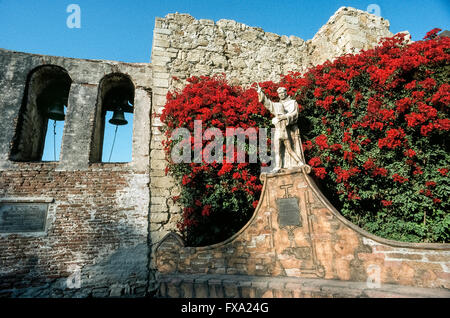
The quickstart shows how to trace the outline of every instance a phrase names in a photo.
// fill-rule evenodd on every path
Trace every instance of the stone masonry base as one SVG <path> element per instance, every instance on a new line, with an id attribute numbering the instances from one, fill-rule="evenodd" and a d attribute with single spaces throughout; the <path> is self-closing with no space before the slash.
<path id="1" fill-rule="evenodd" d="M 328 298 L 450 298 L 450 291 L 445 289 L 423 288 L 386 284 L 375 286 L 361 282 L 344 281 L 309 278 L 283 277 L 270 277 L 235 275 L 201 274 L 185 275 L 178 274 L 174 275 L 159 275 L 160 288 L 157 297 L 162 298 Z"/>

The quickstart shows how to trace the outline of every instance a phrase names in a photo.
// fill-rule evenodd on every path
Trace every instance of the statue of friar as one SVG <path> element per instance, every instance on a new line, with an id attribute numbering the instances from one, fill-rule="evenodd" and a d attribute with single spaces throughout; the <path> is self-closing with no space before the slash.
<path id="1" fill-rule="evenodd" d="M 275 168 L 271 171 L 274 173 L 280 171 L 281 168 L 290 168 L 306 166 L 302 148 L 299 129 L 297 123 L 299 111 L 298 103 L 287 95 L 287 90 L 283 87 L 278 88 L 277 92 L 280 100 L 279 102 L 271 102 L 258 85 L 257 89 L 259 100 L 273 115 L 272 123 L 275 127 L 275 132 L 272 141 L 274 144 Z"/>

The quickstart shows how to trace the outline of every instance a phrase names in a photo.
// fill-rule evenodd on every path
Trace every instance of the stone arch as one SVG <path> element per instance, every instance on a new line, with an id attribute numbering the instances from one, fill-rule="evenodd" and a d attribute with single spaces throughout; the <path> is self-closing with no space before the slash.
<path id="1" fill-rule="evenodd" d="M 107 111 L 115 111 L 118 104 L 125 113 L 134 113 L 135 86 L 130 76 L 119 72 L 116 72 L 105 75 L 100 81 L 98 88 L 98 92 L 95 117 L 94 127 L 91 144 L 90 158 L 90 162 L 101 162 L 102 160 L 103 145 L 105 128 L 105 120 Z"/>
<path id="2" fill-rule="evenodd" d="M 72 82 L 71 78 L 66 70 L 60 66 L 48 64 L 49 65 L 42 65 L 30 71 L 28 75 L 21 107 L 19 113 L 15 134 L 10 155 L 10 159 L 14 161 L 41 161 L 42 158 L 47 130 L 48 118 L 47 113 L 49 108 L 55 103 L 61 103 L 67 106 L 69 93 Z"/>

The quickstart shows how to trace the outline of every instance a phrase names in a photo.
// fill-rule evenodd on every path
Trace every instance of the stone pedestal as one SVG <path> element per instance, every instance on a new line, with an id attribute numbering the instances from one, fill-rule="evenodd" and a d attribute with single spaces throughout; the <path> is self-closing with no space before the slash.
<path id="1" fill-rule="evenodd" d="M 314 232 L 313 215 L 311 209 L 311 204 L 315 201 L 309 190 L 304 172 L 310 172 L 310 167 L 305 165 L 304 169 L 293 169 L 285 170 L 280 173 L 272 174 L 264 174 L 260 177 L 266 187 L 262 200 L 262 204 L 258 208 L 263 210 L 267 220 L 264 228 L 270 227 L 270 246 L 276 255 L 277 264 L 275 265 L 277 275 L 287 276 L 308 277 L 324 277 L 325 273 L 324 268 L 320 263 L 317 257 L 316 243 L 312 236 Z"/>
<path id="2" fill-rule="evenodd" d="M 209 275 L 205 279 L 225 279 L 230 275 L 236 275 L 253 280 L 257 277 L 317 279 L 321 281 L 335 280 L 359 282 L 368 288 L 386 288 L 387 284 L 396 284 L 416 287 L 437 288 L 450 288 L 450 282 L 450 244 L 417 244 L 392 241 L 381 238 L 366 232 L 345 219 L 329 202 L 319 190 L 310 176 L 303 169 L 297 168 L 273 174 L 264 174 L 260 176 L 264 185 L 259 203 L 252 218 L 240 231 L 224 242 L 204 247 L 185 247 L 182 239 L 174 233 L 167 235 L 156 248 L 155 254 L 157 270 L 166 280 L 172 281 L 166 277 L 182 277 L 178 275 Z"/>

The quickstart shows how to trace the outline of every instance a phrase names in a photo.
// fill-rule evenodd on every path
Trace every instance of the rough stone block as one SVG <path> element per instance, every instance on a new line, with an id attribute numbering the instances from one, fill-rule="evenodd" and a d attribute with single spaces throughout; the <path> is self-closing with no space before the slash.
<path id="1" fill-rule="evenodd" d="M 167 88 L 155 87 L 154 87 L 152 91 L 154 95 L 159 95 L 166 96 L 166 95 L 168 91 L 168 89 Z"/>
<path id="2" fill-rule="evenodd" d="M 192 282 L 188 282 L 184 281 L 181 285 L 181 288 L 183 295 L 182 297 L 186 298 L 190 298 L 194 297 L 194 285 Z"/>
<path id="3" fill-rule="evenodd" d="M 159 223 L 166 223 L 169 219 L 169 215 L 168 213 L 156 212 L 151 212 L 150 215 L 150 222 Z"/>
<path id="4" fill-rule="evenodd" d="M 156 57 L 155 57 L 152 62 L 153 66 L 158 66 L 162 67 L 163 70 L 167 65 L 169 61 L 163 59 L 161 60 Z"/>
<path id="5" fill-rule="evenodd" d="M 211 284 L 210 282 L 209 287 L 209 297 L 212 298 L 225 298 L 223 288 L 221 284 Z"/>
<path id="6" fill-rule="evenodd" d="M 165 72 L 153 72 L 153 77 L 156 78 L 165 79 L 169 79 L 170 76 L 169 73 Z"/>
<path id="7" fill-rule="evenodd" d="M 171 35 L 172 33 L 172 31 L 171 30 L 157 27 L 154 28 L 154 33 L 160 34 Z"/>
<path id="8" fill-rule="evenodd" d="M 164 159 L 157 159 L 153 157 L 152 156 L 151 165 L 151 169 L 159 170 L 163 170 L 165 169 L 167 165 L 167 161 Z M 165 157 L 165 154 L 164 155 Z"/>
<path id="9" fill-rule="evenodd" d="M 156 109 L 156 106 L 164 106 L 166 102 L 166 96 L 164 95 L 160 95 L 154 94 L 153 99 L 153 103 Z M 159 108 L 164 109 L 161 107 L 157 107 Z M 159 74 L 163 74 L 165 73 L 161 73 Z"/>
<path id="10" fill-rule="evenodd" d="M 242 287 L 241 288 L 241 292 L 242 298 L 257 298 L 256 293 L 256 289 L 250 286 L 244 286 Z"/>
<path id="11" fill-rule="evenodd" d="M 177 298 L 181 297 L 181 294 L 179 288 L 171 283 L 168 283 L 167 286 L 167 296 L 170 298 Z"/>
<path id="12" fill-rule="evenodd" d="M 174 57 L 167 56 L 164 54 L 158 55 L 160 54 L 157 54 L 153 55 L 153 63 L 156 63 L 156 65 L 164 65 L 168 62 L 170 62 L 173 58 Z M 153 84 L 155 85 L 155 81 L 156 79 L 155 77 Z"/>
<path id="13" fill-rule="evenodd" d="M 237 282 L 233 281 L 224 281 L 223 284 L 224 290 L 224 294 L 226 298 L 239 298 L 239 292 L 237 286 Z"/>
<path id="14" fill-rule="evenodd" d="M 195 289 L 195 297 L 198 298 L 208 298 L 208 286 L 206 282 L 207 281 L 199 282 L 196 281 L 194 285 Z"/>
<path id="15" fill-rule="evenodd" d="M 157 196 L 154 194 L 152 194 L 151 199 L 151 203 L 157 205 L 165 205 L 167 201 L 167 197 Z"/>
<path id="16" fill-rule="evenodd" d="M 110 287 L 110 292 L 109 296 L 112 297 L 119 297 L 123 295 L 124 288 L 123 287 L 123 286 L 118 285 L 114 285 Z"/>
<path id="17" fill-rule="evenodd" d="M 150 207 L 150 213 L 162 213 L 160 212 L 168 213 L 168 207 L 165 205 L 152 204 Z"/>
<path id="18" fill-rule="evenodd" d="M 156 177 L 152 178 L 151 183 L 151 187 L 162 188 L 170 188 L 175 185 L 173 180 L 172 178 L 168 176 L 163 176 L 165 177 Z"/>
<path id="19" fill-rule="evenodd" d="M 169 48 L 170 46 L 170 42 L 168 40 L 158 39 L 154 39 L 153 44 L 155 46 L 165 48 Z"/>
<path id="20" fill-rule="evenodd" d="M 261 295 L 260 298 L 274 298 L 274 296 L 273 291 L 269 289 L 270 290 L 261 291 Z"/>
<path id="21" fill-rule="evenodd" d="M 106 287 L 102 287 L 104 288 L 94 288 L 92 291 L 92 296 L 95 298 L 104 298 L 109 296 L 109 289 Z"/>

